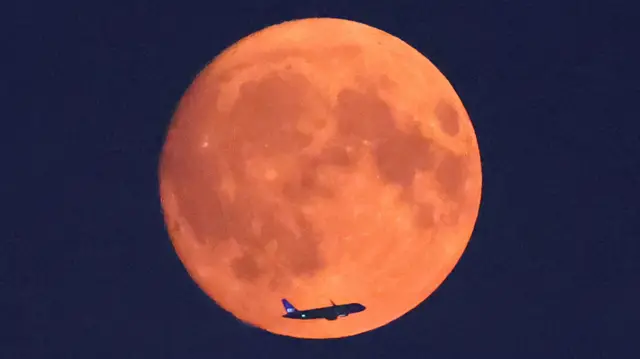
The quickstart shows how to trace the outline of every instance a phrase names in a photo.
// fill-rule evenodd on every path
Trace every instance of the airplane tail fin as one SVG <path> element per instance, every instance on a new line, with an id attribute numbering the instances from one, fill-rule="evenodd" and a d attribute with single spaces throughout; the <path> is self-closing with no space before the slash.
<path id="1" fill-rule="evenodd" d="M 286 299 L 282 299 L 282 302 L 285 309 L 287 313 L 292 313 L 297 311 L 297 309 Z"/>

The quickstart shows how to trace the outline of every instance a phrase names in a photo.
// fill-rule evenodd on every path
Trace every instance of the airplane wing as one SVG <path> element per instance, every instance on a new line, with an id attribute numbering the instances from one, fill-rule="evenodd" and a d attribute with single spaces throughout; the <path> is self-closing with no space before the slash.
<path id="1" fill-rule="evenodd" d="M 301 318 L 308 319 L 327 319 L 331 320 L 336 319 L 337 315 L 332 307 L 325 307 L 321 308 L 306 310 L 301 312 Z"/>

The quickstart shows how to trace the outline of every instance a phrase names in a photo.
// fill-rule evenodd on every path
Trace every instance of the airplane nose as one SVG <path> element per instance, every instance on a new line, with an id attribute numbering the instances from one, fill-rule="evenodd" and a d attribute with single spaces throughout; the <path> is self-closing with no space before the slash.
<path id="1" fill-rule="evenodd" d="M 366 309 L 367 308 L 363 305 L 360 305 L 360 309 L 359 307 L 360 311 L 362 311 Z"/>

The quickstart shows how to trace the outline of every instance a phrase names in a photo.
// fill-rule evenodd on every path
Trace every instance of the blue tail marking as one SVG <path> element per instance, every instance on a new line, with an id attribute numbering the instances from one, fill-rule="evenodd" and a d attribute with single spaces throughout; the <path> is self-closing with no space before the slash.
<path id="1" fill-rule="evenodd" d="M 292 313 L 297 311 L 297 309 L 286 299 L 282 299 L 282 302 L 285 309 L 287 313 Z"/>

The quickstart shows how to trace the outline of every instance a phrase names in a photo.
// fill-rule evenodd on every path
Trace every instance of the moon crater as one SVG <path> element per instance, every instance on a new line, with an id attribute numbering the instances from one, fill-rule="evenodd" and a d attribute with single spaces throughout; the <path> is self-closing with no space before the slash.
<path id="1" fill-rule="evenodd" d="M 444 100 L 440 100 L 437 104 L 435 108 L 435 115 L 443 131 L 450 136 L 456 136 L 459 131 L 459 123 L 458 114 L 455 108 L 448 102 Z"/>

